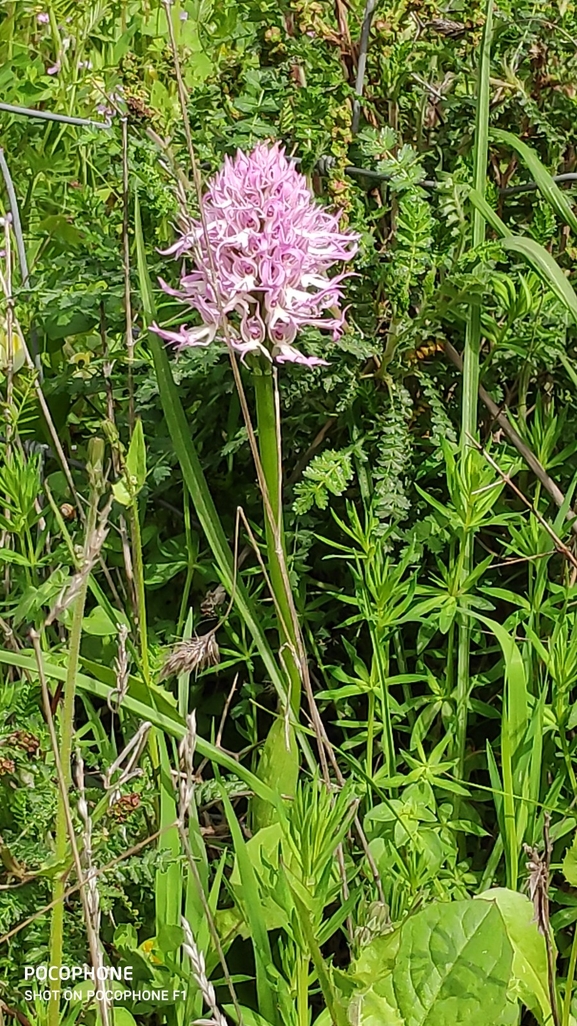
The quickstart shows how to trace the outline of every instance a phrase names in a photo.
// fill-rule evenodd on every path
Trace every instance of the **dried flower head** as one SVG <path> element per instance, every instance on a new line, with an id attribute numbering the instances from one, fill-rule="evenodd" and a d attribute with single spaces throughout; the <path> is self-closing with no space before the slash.
<path id="1" fill-rule="evenodd" d="M 184 937 L 182 947 L 191 964 L 191 970 L 205 1003 L 212 1013 L 212 1020 L 199 1019 L 194 1021 L 198 1023 L 213 1023 L 217 1026 L 228 1026 L 227 1019 L 218 1008 L 214 986 L 207 977 L 205 961 L 203 952 L 197 946 L 190 925 L 186 918 L 182 916 L 181 921 Z"/>
<path id="2" fill-rule="evenodd" d="M 300 329 L 308 325 L 331 331 L 334 339 L 338 339 L 345 323 L 341 308 L 343 272 L 331 278 L 327 272 L 338 262 L 351 260 L 357 249 L 358 235 L 339 229 L 339 215 L 331 214 L 312 197 L 305 179 L 286 157 L 282 146 L 260 143 L 249 155 L 239 150 L 234 158 L 225 157 L 224 166 L 210 181 L 202 201 L 206 228 L 198 221 L 189 221 L 181 238 L 165 253 L 192 256 L 196 268 L 182 277 L 180 292 L 161 282 L 163 288 L 199 312 L 203 323 L 197 327 L 181 326 L 178 332 L 164 331 L 153 324 L 153 329 L 163 338 L 181 347 L 208 345 L 216 338 L 226 337 L 242 358 L 253 351 L 279 363 L 290 362 L 314 366 L 327 362 L 301 353 L 293 344 Z"/>
<path id="3" fill-rule="evenodd" d="M 524 844 L 524 850 L 528 858 L 526 865 L 528 872 L 528 880 L 527 880 L 529 895 L 534 907 L 534 920 L 540 933 L 547 938 L 550 930 L 549 909 L 549 860 L 547 851 L 542 855 L 537 848 Z"/>
<path id="4" fill-rule="evenodd" d="M 179 746 L 179 764 L 180 768 L 179 779 L 179 814 L 181 822 L 184 822 L 184 818 L 191 805 L 194 793 L 194 757 L 197 741 L 196 714 L 193 710 L 186 718 L 186 732 Z"/>
<path id="5" fill-rule="evenodd" d="M 30 732 L 22 730 L 17 730 L 8 737 L 7 742 L 8 744 L 21 749 L 29 755 L 35 755 L 40 747 L 40 742 L 38 738 Z"/>
<path id="6" fill-rule="evenodd" d="M 214 633 L 210 631 L 207 635 L 197 636 L 183 640 L 176 645 L 168 655 L 160 675 L 161 680 L 186 673 L 195 672 L 216 665 L 220 662 L 220 651 Z"/>

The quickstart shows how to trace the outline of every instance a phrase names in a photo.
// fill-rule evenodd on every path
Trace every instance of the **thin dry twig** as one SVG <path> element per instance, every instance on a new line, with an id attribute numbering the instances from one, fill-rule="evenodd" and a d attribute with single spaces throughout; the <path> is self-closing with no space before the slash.
<path id="1" fill-rule="evenodd" d="M 133 779 L 141 776 L 143 772 L 138 763 L 145 748 L 151 725 L 149 721 L 144 721 L 131 739 L 112 764 L 106 771 L 103 779 L 105 790 L 110 791 L 109 805 L 114 804 L 120 796 L 120 788 Z M 116 772 L 120 772 L 119 778 L 113 782 L 112 778 Z"/>
<path id="2" fill-rule="evenodd" d="M 78 571 L 73 577 L 69 585 L 62 590 L 50 611 L 45 621 L 45 626 L 49 626 L 67 610 L 74 602 L 84 587 L 87 579 L 100 556 L 101 550 L 108 533 L 108 518 L 112 505 L 111 497 L 99 515 L 97 524 L 94 530 L 85 540 L 84 549 L 80 567 Z"/>
<path id="3" fill-rule="evenodd" d="M 526 506 L 533 514 L 541 525 L 552 539 L 558 552 L 560 553 L 572 564 L 573 568 L 577 570 L 577 559 L 573 553 L 569 548 L 558 536 L 552 527 L 531 502 L 518 487 L 508 474 L 501 469 L 497 463 L 480 443 L 470 435 L 468 433 L 468 438 L 470 442 L 484 457 L 493 468 L 523 502 Z"/>
<path id="4" fill-rule="evenodd" d="M 534 907 L 534 920 L 545 941 L 547 953 L 549 995 L 554 1026 L 561 1026 L 555 981 L 555 956 L 553 947 L 549 911 L 549 900 L 550 866 L 552 851 L 552 846 L 550 838 L 550 813 L 546 812 L 544 816 L 544 851 L 542 855 L 537 848 L 524 844 L 524 850 L 530 859 L 525 865 L 529 872 L 528 883 L 529 894 Z"/>
<path id="5" fill-rule="evenodd" d="M 129 685 L 129 658 L 126 645 L 129 633 L 128 628 L 124 623 L 117 624 L 118 634 L 117 654 L 115 658 L 114 666 L 116 678 L 116 687 L 107 695 L 107 704 L 110 710 L 113 715 L 118 712 L 123 701 L 127 693 Z"/>
<path id="6" fill-rule="evenodd" d="M 510 422 L 505 411 L 500 408 L 481 384 L 479 390 L 479 395 L 483 403 L 489 411 L 494 421 L 499 425 L 558 507 L 562 508 L 565 502 L 565 496 L 557 484 L 550 476 L 535 455 L 526 444 Z M 445 341 L 444 350 L 449 359 L 459 370 L 463 371 L 463 363 L 461 355 L 449 342 Z M 577 533 L 577 517 L 574 511 L 570 509 L 567 513 L 567 519 L 571 521 L 572 529 Z"/>
<path id="7" fill-rule="evenodd" d="M 13 183 L 7 162 L 5 156 L 4 151 L 0 146 L 0 170 L 4 179 L 7 194 L 8 198 L 19 259 L 22 282 L 24 287 L 28 287 L 29 273 L 18 205 L 17 199 Z"/>

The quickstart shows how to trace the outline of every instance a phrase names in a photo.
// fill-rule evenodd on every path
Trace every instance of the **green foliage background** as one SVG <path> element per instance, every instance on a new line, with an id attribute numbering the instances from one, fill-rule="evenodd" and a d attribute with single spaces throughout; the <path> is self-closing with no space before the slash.
<path id="1" fill-rule="evenodd" d="M 345 851 L 351 902 L 339 916 L 339 880 L 319 861 L 294 869 L 297 880 L 317 879 L 320 899 L 306 910 L 342 1003 L 356 980 L 360 1023 L 448 1023 L 452 1004 L 416 1019 L 406 977 L 371 980 L 370 944 L 400 968 L 429 942 L 423 939 L 443 902 L 463 903 L 476 928 L 499 931 L 506 912 L 470 899 L 492 887 L 521 889 L 525 877 L 523 844 L 540 847 L 547 818 L 553 849 L 551 895 L 560 999 L 568 1025 L 576 879 L 558 869 L 577 827 L 574 692 L 577 650 L 575 571 L 561 547 L 574 548 L 567 517 L 577 475 L 575 326 L 557 293 L 489 228 L 485 244 L 473 247 L 470 206 L 478 63 L 486 6 L 471 0 L 379 0 L 372 25 L 359 132 L 353 133 L 354 78 L 364 5 L 316 0 L 175 0 L 172 11 L 194 147 L 203 178 L 219 168 L 225 155 L 263 140 L 281 139 L 321 201 L 337 207 L 362 238 L 354 276 L 347 284 L 348 330 L 338 344 L 307 328 L 302 348 L 331 361 L 328 369 L 283 368 L 281 375 L 285 524 L 290 572 L 319 709 L 360 816 L 382 887 L 380 896 L 358 837 Z M 136 267 L 134 197 L 138 195 L 149 272 L 176 283 L 179 270 L 160 252 L 172 242 L 179 216 L 172 169 L 190 170 L 164 6 L 156 0 L 6 1 L 0 9 L 1 103 L 97 121 L 83 128 L 0 110 L 0 142 L 16 191 L 31 278 L 25 283 L 14 262 L 13 310 L 35 361 L 56 430 L 84 499 L 91 439 L 106 439 L 108 475 L 129 450 L 129 389 L 124 304 L 122 119 L 127 119 L 135 403 L 146 441 L 146 472 L 138 499 L 152 680 L 174 714 L 196 709 L 199 737 L 214 741 L 227 704 L 222 745 L 252 771 L 276 712 L 273 684 L 239 610 L 209 607 L 221 578 L 207 538 L 184 486 L 180 460 L 164 416 Z M 74 571 L 72 553 L 84 534 L 26 368 L 6 388 L 7 302 L 3 303 L 0 334 L 5 430 L 0 471 L 3 589 L 0 612 L 6 651 L 25 649 Z M 552 175 L 577 172 L 573 132 L 577 116 L 577 12 L 571 0 L 500 2 L 496 8 L 490 78 L 490 126 L 524 139 Z M 0 936 L 49 903 L 59 866 L 51 857 L 57 800 L 54 761 L 35 671 L 18 672 L 6 657 L 0 694 L 0 827 L 5 887 L 0 893 Z M 238 504 L 264 547 L 261 503 L 241 410 L 223 345 L 169 356 L 180 400 L 226 536 L 234 544 Z M 101 878 L 102 938 L 108 957 L 141 960 L 147 971 L 175 978 L 174 949 L 158 929 L 159 878 L 185 863 L 183 852 L 160 844 L 131 854 Z M 266 1016 L 244 900 L 237 839 L 210 763 L 195 793 L 219 927 L 243 1005 Z M 82 625 L 81 670 L 99 683 L 113 684 L 119 622 L 130 626 L 131 693 L 146 677 L 139 657 L 131 581 L 126 579 L 121 504 L 115 503 L 103 555 L 109 576 L 96 566 Z M 531 174 L 507 139 L 491 133 L 486 199 L 511 231 L 542 244 L 575 288 L 575 232 L 531 184 Z M 276 836 L 254 860 L 276 986 L 284 1020 L 306 1025 L 309 963 L 298 963 L 309 934 L 285 880 L 280 919 L 273 895 L 283 880 Z M 479 407 L 480 440 L 532 507 L 473 449 L 460 458 L 462 375 L 446 356 L 446 343 L 463 352 L 471 307 L 481 311 L 481 383 L 568 499 L 560 513 L 486 407 Z M 158 829 L 159 766 L 143 756 L 142 774 L 94 824 L 97 862 L 104 866 Z M 140 723 L 129 708 L 114 718 L 99 695 L 78 691 L 75 738 L 85 760 L 90 809 L 102 799 L 102 776 Z M 21 966 L 48 959 L 49 918 L 44 915 L 0 947 L 0 997 L 40 1024 L 44 1013 L 24 1000 Z M 517 997 L 540 1022 L 546 1020 L 543 950 L 536 955 L 545 999 L 514 988 L 510 939 L 502 932 L 492 1000 L 471 1005 L 469 1022 L 518 1022 Z M 226 611 L 217 633 L 221 663 L 190 678 L 184 711 L 175 680 L 160 681 L 167 650 L 186 634 L 204 633 Z M 306 821 L 324 828 L 331 817 L 307 771 L 282 842 L 294 861 Z M 254 551 L 249 545 L 240 571 L 266 637 L 274 644 L 275 614 Z M 457 695 L 458 624 L 465 615 L 472 625 L 465 738 L 460 737 Z M 81 906 L 76 896 L 66 908 L 65 962 L 87 958 Z M 43 635 L 44 652 L 56 667 L 66 666 L 70 610 Z M 226 772 L 221 783 L 248 833 L 246 780 Z M 132 1007 L 137 1023 L 181 1023 L 190 1010 Z M 164 327 L 181 324 L 182 309 L 156 289 L 157 318 Z M 311 1015 L 328 1003 L 311 949 Z M 207 935 L 207 962 L 222 1004 L 229 1000 Z M 285 1011 L 307 976 L 305 1011 Z M 394 742 L 393 763 L 386 767 L 385 702 Z M 471 538 L 474 570 L 464 578 L 460 554 Z M 91 1007 L 72 1010 L 70 1021 L 97 1022 Z M 170 738 L 166 758 L 178 761 Z"/>

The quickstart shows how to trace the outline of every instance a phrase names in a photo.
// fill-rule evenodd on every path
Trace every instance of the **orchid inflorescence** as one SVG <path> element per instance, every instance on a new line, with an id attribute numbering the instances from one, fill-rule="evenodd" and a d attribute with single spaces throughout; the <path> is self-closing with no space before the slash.
<path id="1" fill-rule="evenodd" d="M 183 324 L 178 331 L 166 331 L 152 324 L 153 331 L 178 347 L 205 346 L 223 337 L 243 359 L 250 353 L 260 353 L 275 363 L 293 362 L 312 367 L 328 363 L 317 357 L 304 355 L 293 345 L 299 330 L 308 325 L 330 331 L 336 341 L 344 328 L 344 315 L 339 306 L 345 272 L 330 278 L 327 272 L 338 262 L 351 260 L 358 248 L 358 234 L 339 228 L 339 215 L 331 214 L 313 198 L 304 177 L 286 157 L 283 147 L 260 142 L 249 154 L 239 150 L 234 158 L 226 157 L 222 168 L 210 181 L 202 200 L 205 222 L 189 220 L 182 235 L 165 253 L 181 257 L 191 254 L 195 269 L 182 275 L 180 291 L 172 288 L 161 279 L 162 289 L 199 311 L 203 323 L 193 328 Z"/>

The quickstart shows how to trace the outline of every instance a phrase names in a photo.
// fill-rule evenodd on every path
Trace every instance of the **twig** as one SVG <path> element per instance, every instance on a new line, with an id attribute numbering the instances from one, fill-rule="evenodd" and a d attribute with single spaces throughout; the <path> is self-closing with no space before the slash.
<path id="1" fill-rule="evenodd" d="M 215 743 L 217 748 L 221 746 L 222 736 L 225 724 L 233 697 L 237 686 L 239 674 L 237 673 L 234 678 L 233 682 L 228 694 L 223 711 L 218 729 Z"/>
<path id="2" fill-rule="evenodd" d="M 466 434 L 470 444 L 476 448 L 499 475 L 502 479 L 517 495 L 534 515 L 541 525 L 551 537 L 557 550 L 577 569 L 577 558 L 558 536 L 554 530 L 536 508 L 532 502 L 526 497 L 507 473 L 503 471 L 483 446 L 479 443 L 470 434 Z"/>
<path id="3" fill-rule="evenodd" d="M 376 6 L 378 0 L 366 0 L 362 24 L 360 45 L 355 86 L 355 92 L 358 97 L 354 100 L 353 109 L 352 130 L 353 134 L 357 133 L 359 125 L 361 109 L 361 99 L 363 95 L 367 56 L 370 34 L 372 20 Z"/>
<path id="4" fill-rule="evenodd" d="M 29 274 L 17 199 L 8 165 L 5 158 L 4 151 L 0 146 L 0 169 L 2 173 L 6 187 L 16 242 L 20 266 L 22 281 L 24 287 L 28 287 Z"/>
<path id="5" fill-rule="evenodd" d="M 80 126 L 86 126 L 107 129 L 111 128 L 110 122 L 102 122 L 90 120 L 54 113 L 47 111 L 36 110 L 4 103 L 0 103 L 0 110 L 16 115 L 25 116 L 36 119 L 47 120 Z"/>
<path id="6" fill-rule="evenodd" d="M 544 936 L 547 954 L 549 994 L 552 1015 L 554 1026 L 561 1026 L 555 982 L 555 958 L 551 936 L 551 928 L 549 914 L 550 865 L 552 850 L 549 830 L 550 826 L 550 812 L 545 812 L 544 817 L 543 833 L 544 837 L 544 852 L 542 856 L 537 849 L 525 844 L 524 849 L 529 858 L 526 865 L 529 872 L 528 884 L 529 888 L 529 895 L 533 903 L 535 913 L 534 919 L 537 924 L 539 932 Z"/>
<path id="7" fill-rule="evenodd" d="M 290 475 L 285 482 L 287 488 L 294 484 L 300 477 L 303 471 L 307 466 L 316 451 L 322 443 L 325 437 L 334 425 L 337 419 L 333 414 L 327 420 L 320 429 L 310 445 L 305 452 L 296 463 Z"/>
<path id="8" fill-rule="evenodd" d="M 526 444 L 510 422 L 505 411 L 501 410 L 483 386 L 479 385 L 479 395 L 483 403 L 489 411 L 494 421 L 499 425 L 558 507 L 562 508 L 565 502 L 565 495 L 549 475 L 543 466 Z M 460 354 L 447 340 L 444 344 L 444 351 L 453 364 L 462 372 L 463 364 Z M 577 532 L 577 516 L 573 510 L 568 510 L 567 519 L 571 521 L 572 530 Z"/>
<path id="9" fill-rule="evenodd" d="M 3 1013 L 15 1019 L 23 1026 L 32 1026 L 30 1019 L 21 1012 L 8 1006 L 6 1003 L 0 1000 L 0 1013 Z M 0 1025 L 2 1022 L 1 1017 L 0 1019 Z"/>
<path id="10" fill-rule="evenodd" d="M 9 459 L 11 451 L 14 427 L 12 411 L 13 401 L 14 353 L 15 323 L 12 287 L 12 258 L 10 224 L 11 218 L 8 214 L 2 221 L 2 226 L 4 230 L 5 264 L 5 273 L 2 277 L 2 285 L 6 302 L 6 367 L 5 371 L 6 377 L 6 434 L 7 438 L 5 458 Z"/>

